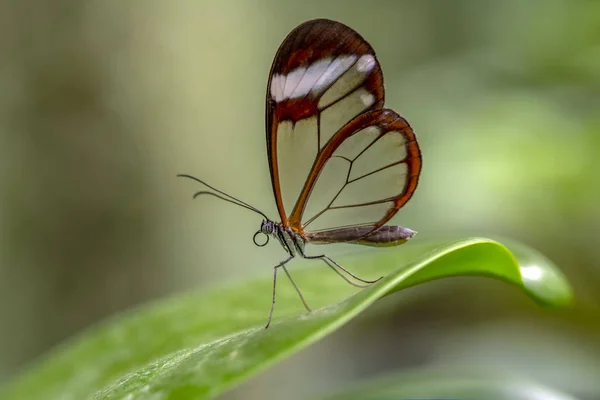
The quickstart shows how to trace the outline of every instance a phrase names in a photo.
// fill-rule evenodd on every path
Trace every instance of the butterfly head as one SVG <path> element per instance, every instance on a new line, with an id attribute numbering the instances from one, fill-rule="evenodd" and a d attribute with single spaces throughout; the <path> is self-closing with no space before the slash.
<path id="1" fill-rule="evenodd" d="M 270 235 L 274 234 L 276 230 L 276 223 L 268 219 L 266 219 L 261 222 L 260 228 L 254 235 L 253 240 L 256 246 L 262 247 L 266 245 L 269 241 Z M 264 242 L 258 242 L 256 237 L 260 234 L 265 235 L 266 239 Z"/>
<path id="2" fill-rule="evenodd" d="M 266 234 L 266 235 L 270 235 L 274 233 L 276 228 L 275 229 L 275 224 L 274 222 L 267 219 L 268 220 L 263 220 L 260 227 L 260 232 Z"/>

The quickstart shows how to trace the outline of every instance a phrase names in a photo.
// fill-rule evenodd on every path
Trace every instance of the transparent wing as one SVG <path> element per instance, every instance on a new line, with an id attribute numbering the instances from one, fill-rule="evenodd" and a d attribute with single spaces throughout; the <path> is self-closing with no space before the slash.
<path id="1" fill-rule="evenodd" d="M 304 23 L 292 31 L 284 41 L 277 53 L 271 70 L 267 94 L 267 143 L 273 188 L 281 220 L 286 225 L 298 226 L 299 221 L 293 223 L 289 220 L 298 213 L 298 207 L 302 206 L 300 198 L 318 157 L 335 134 L 351 120 L 367 110 L 381 108 L 384 100 L 383 79 L 373 49 L 352 29 L 338 22 L 320 19 Z"/>
<path id="2" fill-rule="evenodd" d="M 267 96 L 267 143 L 273 187 L 282 223 L 300 232 L 309 231 L 314 232 L 339 227 L 368 225 L 376 229 L 388 221 L 411 196 L 416 187 L 421 165 L 420 151 L 413 132 L 407 122 L 392 110 L 382 109 L 384 101 L 383 77 L 373 49 L 355 31 L 344 25 L 330 20 L 314 20 L 301 25 L 290 33 L 279 49 L 271 71 Z"/>
<path id="3" fill-rule="evenodd" d="M 302 230 L 315 232 L 338 227 L 369 225 L 375 229 L 385 223 L 409 200 L 416 188 L 421 167 L 421 155 L 414 133 L 408 123 L 393 110 L 381 109 L 365 113 L 356 118 L 339 131 L 315 166 L 313 183 L 300 218 Z"/>

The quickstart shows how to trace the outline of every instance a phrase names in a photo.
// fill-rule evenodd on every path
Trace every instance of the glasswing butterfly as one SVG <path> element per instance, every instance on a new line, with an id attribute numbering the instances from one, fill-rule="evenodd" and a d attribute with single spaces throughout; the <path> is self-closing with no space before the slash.
<path id="1" fill-rule="evenodd" d="M 283 269 L 309 312 L 309 307 L 285 265 L 297 255 L 307 259 L 321 259 L 348 283 L 361 287 L 365 286 L 349 280 L 353 278 L 365 284 L 377 282 L 359 278 L 326 255 L 306 255 L 305 244 L 350 243 L 371 246 L 394 246 L 404 243 L 417 233 L 413 230 L 399 226 L 385 225 L 410 198 L 416 189 L 422 164 L 420 149 L 413 131 L 408 122 L 393 110 L 384 108 L 383 74 L 373 48 L 355 31 L 342 23 L 325 19 L 316 19 L 301 24 L 290 33 L 280 46 L 270 71 L 266 97 L 266 141 L 272 186 L 281 222 L 273 221 L 258 209 L 190 175 L 178 175 L 193 179 L 208 188 L 193 195 L 211 195 L 260 214 L 264 219 L 253 238 L 257 246 L 266 246 L 270 236 L 275 237 L 287 253 L 287 258 L 274 267 L 272 303 L 266 328 L 270 326 L 276 299 L 276 281 L 278 269 Z M 259 234 L 267 235 L 264 243 L 257 240 Z"/>

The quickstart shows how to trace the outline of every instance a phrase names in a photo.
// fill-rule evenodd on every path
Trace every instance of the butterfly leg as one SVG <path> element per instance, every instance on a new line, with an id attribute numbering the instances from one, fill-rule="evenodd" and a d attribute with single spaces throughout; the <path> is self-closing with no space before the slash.
<path id="1" fill-rule="evenodd" d="M 279 268 L 282 268 L 288 277 L 294 288 L 298 294 L 306 309 L 310 312 L 311 310 L 303 296 L 299 288 L 294 281 L 291 276 L 285 265 L 295 257 L 291 256 L 274 267 L 273 291 L 272 304 L 270 312 L 268 321 L 265 327 L 265 329 L 269 327 L 271 322 L 276 300 L 276 284 L 277 272 Z"/>
<path id="2" fill-rule="evenodd" d="M 311 312 L 311 308 L 309 307 L 300 290 L 292 278 L 285 265 L 282 265 L 282 267 L 287 276 L 294 287 L 305 307 L 308 312 Z"/>
<path id="3" fill-rule="evenodd" d="M 301 256 L 306 259 L 320 259 L 322 260 L 347 282 L 354 286 L 359 287 L 365 287 L 370 284 L 375 283 L 382 279 L 384 277 L 381 277 L 375 280 L 366 280 L 359 277 L 354 274 L 336 262 L 327 255 L 311 256 L 304 254 L 304 252 L 300 252 Z M 341 274 L 340 270 L 344 272 L 353 278 L 361 282 L 367 285 L 362 285 L 351 282 L 348 278 Z M 335 267 L 339 268 L 338 271 Z"/>

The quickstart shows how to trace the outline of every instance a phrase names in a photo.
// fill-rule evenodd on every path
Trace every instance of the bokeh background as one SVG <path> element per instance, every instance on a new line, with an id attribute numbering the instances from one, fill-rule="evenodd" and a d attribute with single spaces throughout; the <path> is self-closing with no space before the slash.
<path id="1" fill-rule="evenodd" d="M 404 115 L 416 130 L 424 156 L 424 168 L 416 195 L 393 221 L 420 231 L 417 241 L 446 235 L 455 238 L 478 235 L 514 238 L 536 247 L 560 266 L 575 288 L 577 303 L 566 311 L 541 310 L 516 289 L 488 279 L 455 279 L 435 282 L 380 301 L 374 311 L 225 396 L 229 399 L 302 398 L 383 373 L 444 364 L 509 371 L 590 400 L 600 397 L 600 191 L 600 2 L 567 0 L 494 1 L 490 0 L 332 1 L 147 1 L 1 0 L 0 15 L 0 382 L 10 378 L 53 346 L 85 328 L 121 310 L 162 296 L 268 273 L 283 253 L 277 245 L 257 249 L 250 239 L 261 221 L 256 215 L 211 199 L 192 201 L 193 183 L 174 178 L 177 172 L 195 174 L 275 216 L 265 151 L 264 100 L 268 70 L 279 44 L 293 27 L 310 18 L 325 17 L 345 22 L 367 38 L 376 50 L 385 75 L 387 105 Z M 332 255 L 346 250 L 332 245 Z"/>

